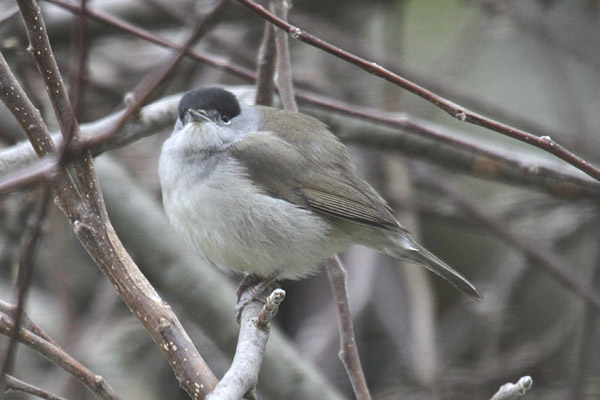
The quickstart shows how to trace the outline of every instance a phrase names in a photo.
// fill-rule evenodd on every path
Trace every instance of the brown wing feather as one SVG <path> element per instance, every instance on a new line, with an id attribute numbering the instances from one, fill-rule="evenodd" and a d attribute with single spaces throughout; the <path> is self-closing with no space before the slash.
<path id="1" fill-rule="evenodd" d="M 388 229 L 397 229 L 401 227 L 392 215 L 388 206 L 369 184 L 358 177 L 352 166 L 346 147 L 342 144 L 318 121 L 305 115 L 279 111 L 287 116 L 286 120 L 287 126 L 298 129 L 309 130 L 308 135 L 293 135 L 288 131 L 279 136 L 267 131 L 256 132 L 231 146 L 230 154 L 246 166 L 250 178 L 271 195 L 323 214 L 367 225 Z M 268 129 L 275 122 L 272 115 L 269 123 L 264 125 Z"/>

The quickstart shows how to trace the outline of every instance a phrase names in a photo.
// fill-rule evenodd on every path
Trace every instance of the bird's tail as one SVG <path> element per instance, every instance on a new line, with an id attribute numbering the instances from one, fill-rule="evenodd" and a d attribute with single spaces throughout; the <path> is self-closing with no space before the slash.
<path id="1" fill-rule="evenodd" d="M 420 264 L 429 270 L 447 281 L 456 288 L 465 294 L 478 300 L 482 298 L 481 294 L 478 291 L 470 282 L 459 273 L 438 258 L 426 249 L 412 240 L 409 236 L 394 239 L 395 245 L 391 246 L 387 246 L 382 250 L 389 255 L 393 257 L 410 261 Z"/>

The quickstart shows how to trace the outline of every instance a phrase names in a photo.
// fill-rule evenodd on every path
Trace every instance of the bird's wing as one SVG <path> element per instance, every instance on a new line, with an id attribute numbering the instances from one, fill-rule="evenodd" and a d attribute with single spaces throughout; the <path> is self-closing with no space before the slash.
<path id="1" fill-rule="evenodd" d="M 290 202 L 297 205 L 326 215 L 380 228 L 394 230 L 401 227 L 392 215 L 388 206 L 369 184 L 357 176 L 350 163 L 346 162 L 347 150 L 329 131 L 323 128 L 330 137 L 325 138 L 328 143 L 319 143 L 323 138 L 316 136 L 308 143 L 285 139 L 269 131 L 256 132 L 233 144 L 229 150 L 231 155 L 247 168 L 247 173 L 254 183 L 273 196 Z M 327 154 L 333 145 L 336 154 Z M 300 150 L 300 146 L 311 146 L 305 147 Z M 332 145 L 331 140 L 336 140 Z"/>

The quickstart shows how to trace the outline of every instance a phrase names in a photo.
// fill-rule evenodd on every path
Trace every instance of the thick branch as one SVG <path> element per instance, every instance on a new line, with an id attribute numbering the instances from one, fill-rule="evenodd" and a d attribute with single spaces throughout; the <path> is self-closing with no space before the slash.
<path id="1" fill-rule="evenodd" d="M 0 97 L 8 109 L 16 118 L 29 140 L 35 152 L 40 158 L 48 156 L 57 156 L 58 152 L 49 131 L 42 118 L 39 111 L 36 109 L 11 71 L 2 54 L 0 52 Z M 58 171 L 52 182 L 55 192 L 64 194 L 57 197 L 59 207 L 64 210 L 69 218 L 79 218 L 80 212 L 76 205 L 79 203 L 80 198 L 77 192 L 73 181 L 70 176 L 63 171 Z"/>
<path id="2" fill-rule="evenodd" d="M 68 92 L 64 83 L 55 59 L 40 8 L 35 0 L 17 0 L 18 5 L 25 25 L 28 38 L 30 43 L 28 49 L 34 58 L 39 72 L 44 80 L 46 91 L 50 100 L 64 139 L 64 143 L 68 144 L 79 137 L 79 128 L 68 96 Z M 105 214 L 102 204 L 101 192 L 99 190 L 92 164 L 92 158 L 90 152 L 84 152 L 73 161 L 75 166 L 74 170 L 82 196 L 79 200 L 84 202 L 89 201 L 89 206 L 99 213 Z"/>
<path id="3" fill-rule="evenodd" d="M 102 271 L 109 279 L 129 307 L 140 320 L 150 335 L 165 355 L 180 382 L 181 386 L 193 397 L 201 396 L 209 392 L 216 383 L 216 379 L 194 346 L 171 309 L 165 304 L 139 270 L 118 239 L 107 216 L 89 152 L 85 152 L 73 168 L 81 185 L 78 189 L 68 180 L 68 175 L 59 174 L 59 178 L 64 177 L 63 181 L 55 182 L 55 190 L 61 206 L 73 227 L 75 234 Z M 40 155 L 55 154 L 56 150 L 39 114 L 33 107 L 20 87 L 2 58 L 0 74 L 1 94 L 4 102 L 20 121 Z M 37 28 L 40 36 L 45 36 L 41 14 L 36 4 L 26 0 L 21 0 L 19 4 L 22 12 L 28 20 L 27 24 L 30 38 L 34 33 L 32 29 Z M 57 93 L 48 95 L 55 98 L 53 103 L 62 125 L 70 121 L 66 92 L 59 88 Z M 56 64 L 46 36 L 46 47 L 38 60 L 41 67 L 45 63 Z M 32 113 L 21 116 L 23 104 Z M 55 80 L 48 78 L 47 83 L 59 83 L 63 81 L 59 77 Z M 33 120 L 33 129 L 24 121 L 29 118 Z M 57 67 L 49 65 L 48 71 L 58 71 Z M 79 197 L 79 189 L 86 197 Z M 14 96 L 17 92 L 23 95 Z M 32 40 L 41 40 L 37 37 Z"/>
<path id="4" fill-rule="evenodd" d="M 276 313 L 278 307 L 285 296 L 285 291 L 277 289 L 268 297 L 265 305 L 258 301 L 254 301 L 244 307 L 241 316 L 237 348 L 231 366 L 213 392 L 206 397 L 211 400 L 241 399 L 244 395 L 255 388 L 257 382 L 270 332 L 270 320 Z"/>

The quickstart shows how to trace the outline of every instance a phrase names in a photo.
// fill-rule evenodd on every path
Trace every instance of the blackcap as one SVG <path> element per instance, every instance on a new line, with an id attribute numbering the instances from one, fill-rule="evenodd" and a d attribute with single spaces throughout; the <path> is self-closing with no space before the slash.
<path id="1" fill-rule="evenodd" d="M 172 226 L 192 248 L 201 253 L 218 266 L 264 278 L 299 279 L 315 273 L 325 260 L 355 243 L 371 247 L 394 257 L 419 263 L 468 295 L 479 299 L 480 294 L 465 278 L 416 242 L 394 217 L 391 209 L 380 195 L 365 181 L 358 176 L 347 147 L 336 138 L 323 123 L 307 115 L 267 107 L 241 104 L 232 93 L 221 88 L 203 88 L 187 92 L 179 102 L 178 117 L 172 135 L 164 142 L 159 162 L 159 173 L 165 212 Z"/>

